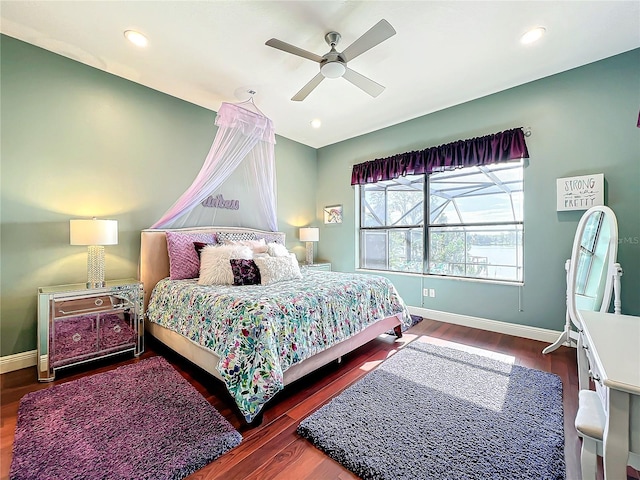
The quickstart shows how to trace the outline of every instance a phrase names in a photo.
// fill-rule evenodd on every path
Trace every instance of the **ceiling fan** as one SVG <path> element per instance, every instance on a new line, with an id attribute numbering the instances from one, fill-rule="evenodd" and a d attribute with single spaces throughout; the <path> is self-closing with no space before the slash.
<path id="1" fill-rule="evenodd" d="M 265 45 L 320 63 L 320 72 L 307 83 L 291 100 L 296 101 L 302 101 L 326 78 L 337 78 L 342 77 L 375 98 L 383 91 L 385 87 L 358 73 L 348 67 L 346 63 L 391 37 L 397 32 L 384 18 L 366 32 L 343 51 L 339 53 L 335 48 L 342 36 L 333 30 L 325 35 L 325 40 L 332 49 L 322 57 L 313 53 L 274 38 L 267 41 Z"/>

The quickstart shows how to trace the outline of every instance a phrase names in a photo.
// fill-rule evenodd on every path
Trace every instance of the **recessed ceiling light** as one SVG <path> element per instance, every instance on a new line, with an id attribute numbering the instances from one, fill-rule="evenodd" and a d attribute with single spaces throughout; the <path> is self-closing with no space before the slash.
<path id="1" fill-rule="evenodd" d="M 322 124 L 321 120 L 319 119 L 313 119 L 310 123 L 313 128 L 316 129 L 320 128 Z"/>
<path id="2" fill-rule="evenodd" d="M 137 46 L 142 47 L 146 47 L 148 42 L 146 37 L 142 33 L 132 30 L 128 30 L 124 32 L 124 36 L 131 42 Z"/>
<path id="3" fill-rule="evenodd" d="M 529 44 L 534 42 L 540 39 L 547 30 L 543 27 L 535 27 L 522 35 L 521 40 L 522 44 Z"/>

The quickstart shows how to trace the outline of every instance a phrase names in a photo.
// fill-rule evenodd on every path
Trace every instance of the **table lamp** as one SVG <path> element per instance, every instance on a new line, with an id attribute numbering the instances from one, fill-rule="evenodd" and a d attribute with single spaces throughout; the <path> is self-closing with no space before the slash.
<path id="1" fill-rule="evenodd" d="M 319 228 L 313 227 L 307 227 L 303 228 L 300 228 L 300 240 L 306 242 L 306 263 L 310 265 L 313 264 L 314 242 L 317 242 L 319 239 Z"/>
<path id="2" fill-rule="evenodd" d="M 104 245 L 116 245 L 118 242 L 117 220 L 99 220 L 95 218 L 89 219 L 70 219 L 70 245 L 84 245 L 88 246 L 88 252 L 87 273 L 88 275 L 87 288 L 105 287 L 105 260 Z"/>

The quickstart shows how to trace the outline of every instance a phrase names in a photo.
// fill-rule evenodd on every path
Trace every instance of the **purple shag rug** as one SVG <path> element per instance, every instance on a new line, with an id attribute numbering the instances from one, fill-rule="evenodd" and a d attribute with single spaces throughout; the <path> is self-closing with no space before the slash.
<path id="1" fill-rule="evenodd" d="M 186 380 L 162 357 L 152 357 L 111 371 L 86 377 L 27 394 L 20 401 L 10 474 L 10 480 L 52 480 L 181 479 L 201 468 L 240 443 L 243 438 L 224 417 Z"/>
<path id="2" fill-rule="evenodd" d="M 297 432 L 364 480 L 491 479 L 565 479 L 563 408 L 561 380 L 557 375 L 511 364 L 468 352 L 424 343 L 413 342 L 385 361 L 380 366 L 301 422 Z"/>

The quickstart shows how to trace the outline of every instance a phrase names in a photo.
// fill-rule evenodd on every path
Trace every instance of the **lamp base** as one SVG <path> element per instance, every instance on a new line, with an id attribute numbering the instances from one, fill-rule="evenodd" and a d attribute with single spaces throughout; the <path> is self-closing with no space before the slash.
<path id="1" fill-rule="evenodd" d="M 314 242 L 306 242 L 306 264 L 311 265 L 313 264 L 314 248 Z"/>
<path id="2" fill-rule="evenodd" d="M 105 286 L 105 252 L 103 246 L 88 246 L 88 258 L 87 269 L 88 279 L 86 284 L 88 288 L 97 288 Z"/>

